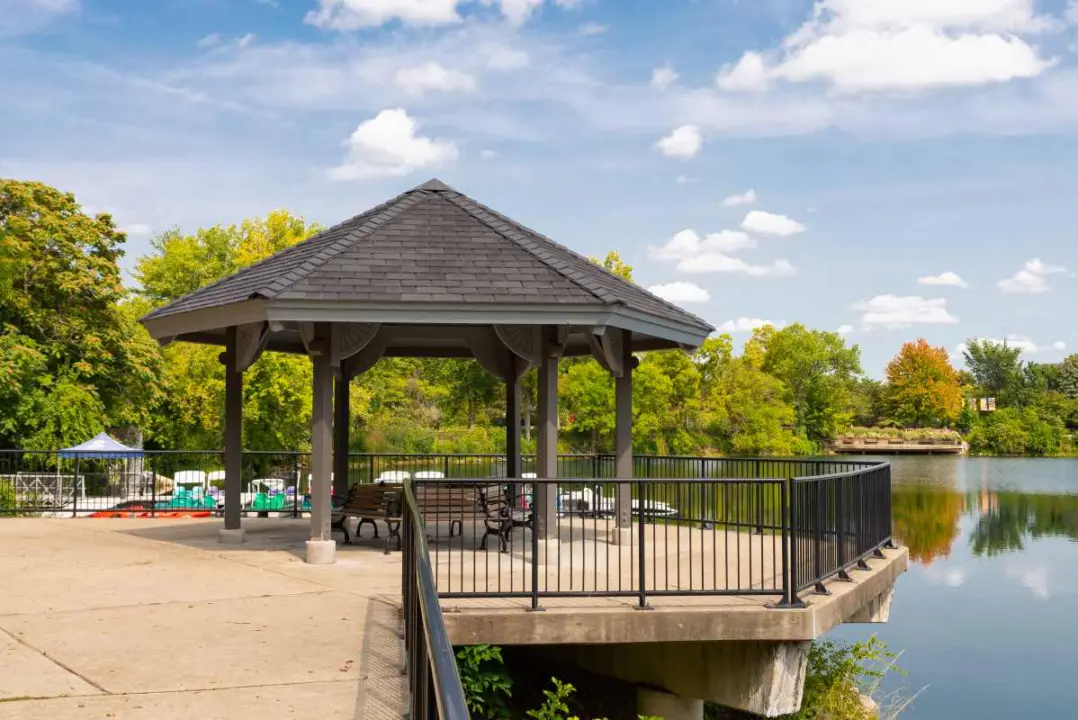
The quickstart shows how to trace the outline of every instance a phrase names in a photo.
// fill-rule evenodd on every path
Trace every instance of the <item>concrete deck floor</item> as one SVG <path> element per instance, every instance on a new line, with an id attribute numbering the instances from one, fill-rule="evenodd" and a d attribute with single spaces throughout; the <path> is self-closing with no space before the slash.
<path id="1" fill-rule="evenodd" d="M 248 542 L 242 546 L 219 546 L 215 536 L 221 521 L 2 519 L 0 531 L 0 720 L 73 718 L 134 720 L 245 719 L 355 720 L 401 718 L 404 694 L 396 604 L 399 600 L 399 555 L 385 556 L 368 546 L 341 547 L 336 566 L 313 568 L 302 563 L 306 521 L 248 520 Z"/>
<path id="2" fill-rule="evenodd" d="M 303 561 L 308 520 L 246 519 L 247 542 L 239 546 L 217 544 L 220 520 L 58 519 L 0 519 L 0 719 L 114 718 L 138 720 L 280 718 L 330 720 L 400 718 L 404 697 L 399 636 L 400 554 L 384 555 L 367 527 L 355 546 L 339 544 L 335 566 L 308 566 Z M 450 639 L 456 643 L 514 643 L 647 642 L 691 640 L 807 640 L 846 620 L 891 587 L 908 563 L 904 548 L 870 561 L 871 572 L 855 572 L 856 583 L 829 582 L 833 596 L 806 595 L 808 608 L 778 611 L 764 606 L 776 597 L 650 597 L 651 612 L 633 612 L 634 598 L 599 597 L 543 598 L 544 613 L 525 612 L 527 600 L 447 598 L 442 603 Z M 647 525 L 649 587 L 772 587 L 781 547 L 773 536 Z M 637 537 L 627 546 L 610 545 L 608 521 L 564 518 L 559 525 L 560 542 L 541 548 L 540 586 L 551 590 L 633 588 Z M 451 539 L 440 524 L 430 547 L 440 590 L 530 588 L 530 532 L 514 530 L 509 553 L 500 553 L 493 537 L 488 552 L 476 551 L 478 525 Z"/>

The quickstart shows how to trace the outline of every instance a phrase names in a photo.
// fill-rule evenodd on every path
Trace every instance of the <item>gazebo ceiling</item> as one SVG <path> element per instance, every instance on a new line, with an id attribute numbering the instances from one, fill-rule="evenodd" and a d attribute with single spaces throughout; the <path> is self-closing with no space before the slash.
<path id="1" fill-rule="evenodd" d="M 709 324 L 545 237 L 514 222 L 434 179 L 339 225 L 150 313 L 141 321 L 155 339 L 225 344 L 226 327 L 264 323 L 264 348 L 288 352 L 306 352 L 301 329 L 311 323 L 378 323 L 385 331 L 385 355 L 471 357 L 467 328 L 477 326 L 557 326 L 567 354 L 590 353 L 594 337 L 613 327 L 630 331 L 634 350 L 697 346 L 714 330 Z"/>

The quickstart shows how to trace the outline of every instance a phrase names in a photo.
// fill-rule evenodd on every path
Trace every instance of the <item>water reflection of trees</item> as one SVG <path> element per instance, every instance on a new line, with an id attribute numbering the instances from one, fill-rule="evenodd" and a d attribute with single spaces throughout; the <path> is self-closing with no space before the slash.
<path id="1" fill-rule="evenodd" d="M 970 535 L 970 545 L 975 556 L 994 556 L 1005 552 L 1023 550 L 1025 538 L 1039 539 L 1043 537 L 1065 537 L 1078 541 L 1078 495 L 1033 495 L 1017 493 L 992 493 L 992 503 L 982 508 Z"/>
<path id="2" fill-rule="evenodd" d="M 959 533 L 958 520 L 965 506 L 965 498 L 960 494 L 935 487 L 913 486 L 896 488 L 892 501 L 894 534 L 909 548 L 911 560 L 927 565 L 936 558 L 949 555 L 952 544 Z"/>

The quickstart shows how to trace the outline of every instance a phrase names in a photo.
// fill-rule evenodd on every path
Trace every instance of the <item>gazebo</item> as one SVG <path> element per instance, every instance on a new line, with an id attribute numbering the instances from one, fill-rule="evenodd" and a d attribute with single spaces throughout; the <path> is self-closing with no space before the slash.
<path id="1" fill-rule="evenodd" d="M 242 374 L 265 350 L 309 355 L 313 364 L 313 387 L 310 538 L 306 546 L 307 563 L 334 563 L 336 546 L 330 535 L 330 474 L 338 494 L 347 493 L 349 383 L 385 356 L 473 358 L 506 383 L 507 477 L 520 478 L 520 376 L 531 367 L 538 368 L 537 475 L 543 479 L 557 476 L 557 385 L 559 357 L 591 355 L 616 378 L 616 477 L 632 478 L 631 389 L 634 351 L 697 348 L 714 329 L 709 324 L 547 238 L 503 216 L 434 179 L 145 316 L 141 322 L 158 342 L 183 341 L 223 346 L 226 381 L 225 440 L 225 514 L 221 542 L 242 542 L 241 507 Z M 556 488 L 549 484 L 534 499 L 534 531 L 544 540 L 556 532 Z M 626 542 L 632 516 L 627 485 L 617 497 L 617 528 L 611 542 Z"/>

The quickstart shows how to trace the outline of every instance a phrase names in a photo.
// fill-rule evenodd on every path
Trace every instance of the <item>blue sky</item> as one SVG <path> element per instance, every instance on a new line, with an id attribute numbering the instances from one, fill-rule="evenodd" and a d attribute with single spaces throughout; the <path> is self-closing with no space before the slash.
<path id="1" fill-rule="evenodd" d="M 616 248 L 635 268 L 636 278 L 743 340 L 758 322 L 796 323 L 842 332 L 862 347 L 865 369 L 877 377 L 904 340 L 923 337 L 954 352 L 967 337 L 1012 338 L 1034 360 L 1055 361 L 1078 346 L 1078 328 L 1070 319 L 1078 297 L 1078 2 L 1072 0 L 277 0 L 3 0 L 0 29 L 0 175 L 44 181 L 75 192 L 90 209 L 111 211 L 129 234 L 128 268 L 156 231 L 232 222 L 282 206 L 324 224 L 334 223 L 434 176 L 575 249 L 596 256 Z"/>

